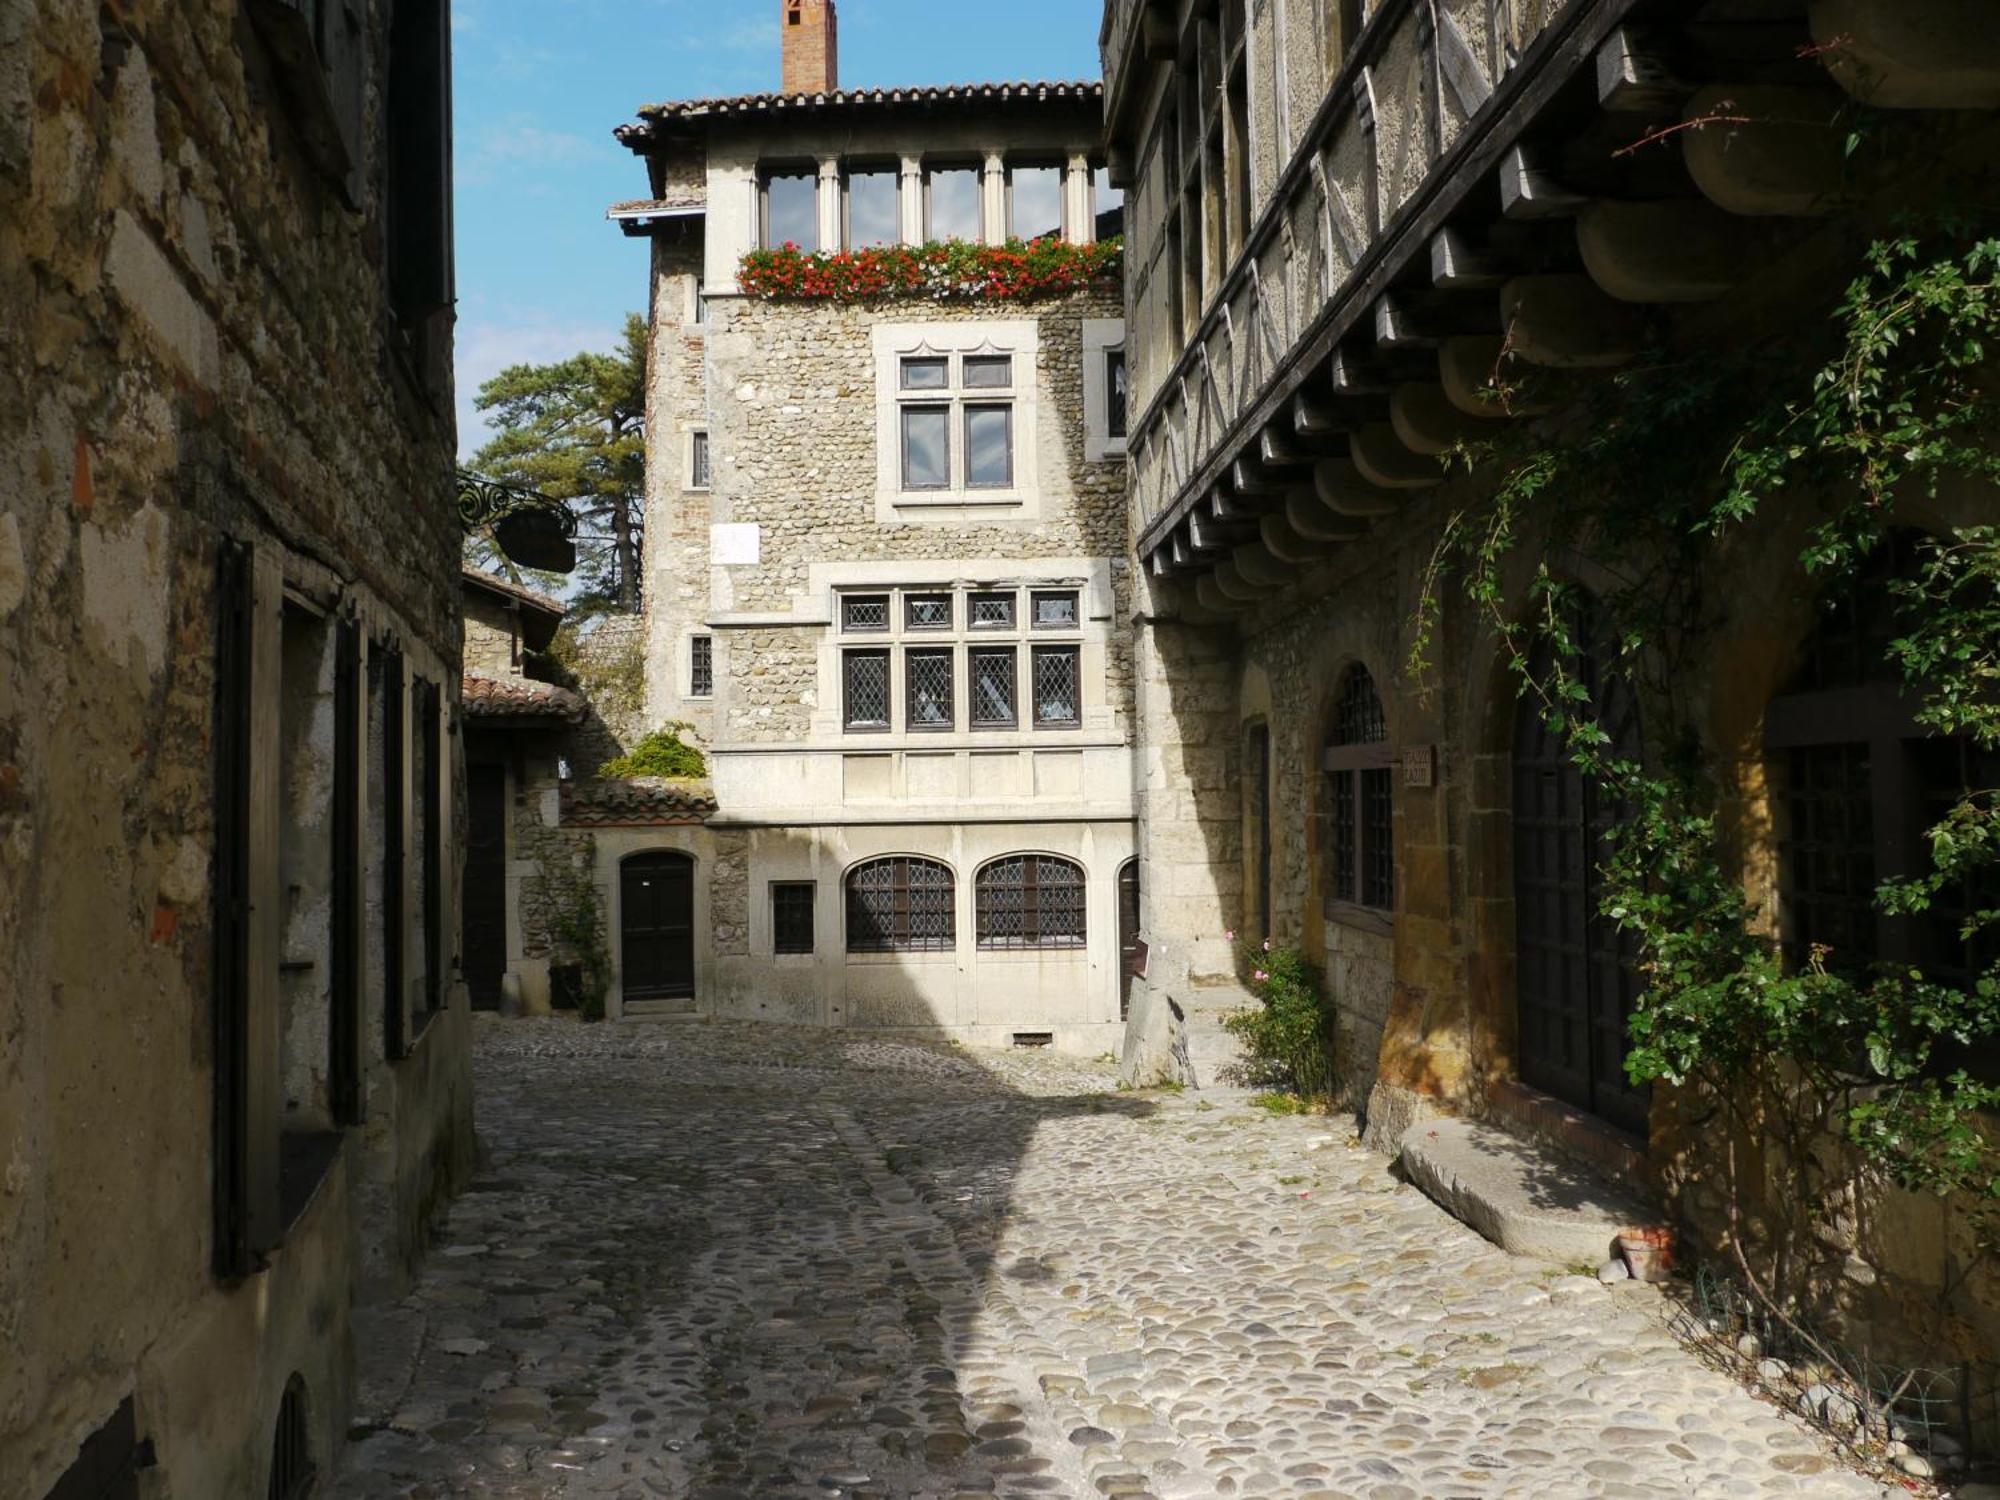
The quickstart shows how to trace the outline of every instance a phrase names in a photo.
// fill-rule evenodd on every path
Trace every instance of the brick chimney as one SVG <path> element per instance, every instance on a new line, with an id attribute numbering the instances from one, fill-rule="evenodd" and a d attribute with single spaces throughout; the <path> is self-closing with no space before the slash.
<path id="1" fill-rule="evenodd" d="M 835 0 L 780 0 L 782 35 L 782 90 L 786 95 L 827 93 L 838 88 L 838 20 Z"/>

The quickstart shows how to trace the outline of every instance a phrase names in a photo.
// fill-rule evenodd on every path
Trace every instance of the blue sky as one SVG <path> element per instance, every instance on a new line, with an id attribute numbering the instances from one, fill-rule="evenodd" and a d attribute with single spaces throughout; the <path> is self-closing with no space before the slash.
<path id="1" fill-rule="evenodd" d="M 470 454 L 483 436 L 471 403 L 480 383 L 512 363 L 552 361 L 583 349 L 608 349 L 626 313 L 644 308 L 647 254 L 603 218 L 609 203 L 645 195 L 645 169 L 610 134 L 642 105 L 667 99 L 765 91 L 778 85 L 780 0 L 457 0 L 454 6 L 459 320 L 457 365 L 462 450 Z M 1099 0 L 1009 0 L 995 8 L 965 0 L 840 0 L 841 83 L 845 86 L 1098 76 Z"/>

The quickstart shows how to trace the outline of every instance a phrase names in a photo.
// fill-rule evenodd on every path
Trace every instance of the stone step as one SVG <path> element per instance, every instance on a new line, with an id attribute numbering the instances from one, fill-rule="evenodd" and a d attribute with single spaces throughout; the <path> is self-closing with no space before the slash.
<path id="1" fill-rule="evenodd" d="M 1449 1212 L 1509 1252 L 1569 1267 L 1597 1267 L 1613 1257 L 1618 1233 L 1661 1224 L 1661 1210 L 1633 1188 L 1614 1183 L 1546 1146 L 1475 1121 L 1437 1118 L 1413 1124 L 1400 1141 L 1400 1161 L 1411 1180 Z"/>

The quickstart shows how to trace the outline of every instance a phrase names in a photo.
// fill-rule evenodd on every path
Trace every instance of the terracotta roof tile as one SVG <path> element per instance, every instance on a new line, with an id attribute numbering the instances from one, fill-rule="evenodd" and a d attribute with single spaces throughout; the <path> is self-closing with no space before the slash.
<path id="1" fill-rule="evenodd" d="M 462 703 L 466 717 L 477 719 L 552 719 L 571 724 L 581 723 L 588 713 L 587 701 L 576 693 L 556 685 L 523 678 L 495 678 L 467 672 L 462 678 Z"/>
<path id="2" fill-rule="evenodd" d="M 702 824 L 718 807 L 710 784 L 704 781 L 679 782 L 609 780 L 561 784 L 561 814 L 563 825 L 583 827 L 630 827 Z"/>
<path id="3" fill-rule="evenodd" d="M 926 106 L 943 104 L 969 106 L 1063 100 L 1102 103 L 1102 81 L 1022 81 L 839 90 L 816 94 L 766 93 L 665 102 L 640 108 L 640 122 L 619 127 L 616 135 L 635 150 L 644 146 L 653 125 L 700 120 L 797 115 L 867 107 Z"/>
<path id="4" fill-rule="evenodd" d="M 561 601 L 498 576 L 467 565 L 462 565 L 462 578 L 466 583 L 493 591 L 559 617 L 566 613 L 568 606 Z"/>

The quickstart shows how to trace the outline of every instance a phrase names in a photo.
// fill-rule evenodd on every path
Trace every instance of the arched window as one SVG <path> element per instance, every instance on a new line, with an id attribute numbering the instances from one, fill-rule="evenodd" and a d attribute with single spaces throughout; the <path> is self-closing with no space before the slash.
<path id="1" fill-rule="evenodd" d="M 307 1392 L 303 1377 L 295 1373 L 290 1378 L 282 1396 L 275 1428 L 267 1494 L 270 1500 L 300 1500 L 313 1492 L 317 1473 L 312 1457 Z"/>
<path id="2" fill-rule="evenodd" d="M 1346 671 L 1336 700 L 1332 730 L 1323 763 L 1329 782 L 1328 890 L 1334 902 L 1386 912 L 1394 906 L 1392 751 L 1388 744 L 1384 711 L 1368 670 L 1357 663 Z"/>
<path id="3" fill-rule="evenodd" d="M 849 872 L 846 881 L 846 928 L 849 953 L 890 953 L 951 951 L 955 946 L 955 885 L 951 869 L 938 861 L 912 856 L 891 856 L 862 863 Z"/>
<path id="4" fill-rule="evenodd" d="M 1081 865 L 1057 856 L 1027 854 L 1001 858 L 981 868 L 976 878 L 977 943 L 982 950 L 1081 949 L 1086 941 L 1085 910 L 1086 879 Z"/>

